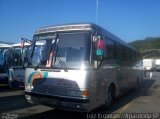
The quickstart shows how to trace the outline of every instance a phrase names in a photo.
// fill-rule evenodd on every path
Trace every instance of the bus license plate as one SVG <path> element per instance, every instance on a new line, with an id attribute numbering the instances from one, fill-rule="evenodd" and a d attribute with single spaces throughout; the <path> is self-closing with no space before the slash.
<path id="1" fill-rule="evenodd" d="M 40 98 L 40 101 L 47 104 L 56 104 L 56 100 L 47 98 Z"/>

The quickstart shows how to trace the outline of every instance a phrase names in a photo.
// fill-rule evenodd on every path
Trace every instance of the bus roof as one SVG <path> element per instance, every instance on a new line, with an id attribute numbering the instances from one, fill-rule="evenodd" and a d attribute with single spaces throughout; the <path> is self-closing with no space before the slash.
<path id="1" fill-rule="evenodd" d="M 48 26 L 40 28 L 37 30 L 36 29 L 35 36 L 37 34 L 46 33 L 53 32 L 68 31 L 83 30 L 91 30 L 92 29 L 92 25 L 94 24 L 91 23 L 72 23 L 68 24 L 64 24 L 58 25 Z"/>
<path id="2" fill-rule="evenodd" d="M 7 48 L 12 47 L 12 45 L 0 43 L 0 48 Z"/>
<path id="3" fill-rule="evenodd" d="M 106 35 L 107 36 L 112 40 L 117 42 L 123 45 L 124 45 L 130 49 L 134 50 L 135 52 L 139 52 L 133 48 L 133 47 L 129 45 L 125 42 L 116 36 L 109 32 L 103 28 L 93 23 L 69 23 L 71 24 L 66 24 L 56 25 L 43 27 L 36 30 L 35 35 L 47 33 L 59 32 L 74 31 L 89 31 L 87 30 L 94 32 L 98 31 L 99 32 Z"/>
<path id="4" fill-rule="evenodd" d="M 20 47 L 21 45 L 21 43 L 15 43 L 17 44 L 13 44 L 10 46 L 15 47 Z M 32 44 L 26 43 L 23 45 L 28 46 Z"/>

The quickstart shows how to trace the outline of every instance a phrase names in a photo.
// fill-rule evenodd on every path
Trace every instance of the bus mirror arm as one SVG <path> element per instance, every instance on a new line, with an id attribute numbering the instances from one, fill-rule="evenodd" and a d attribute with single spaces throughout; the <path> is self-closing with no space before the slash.
<path id="1" fill-rule="evenodd" d="M 24 66 L 23 64 L 24 68 L 28 67 L 29 64 L 26 62 L 25 64 L 24 62 Z"/>
<path id="2" fill-rule="evenodd" d="M 25 38 L 21 38 L 21 43 L 28 43 L 32 45 L 32 40 L 27 39 Z"/>
<path id="3" fill-rule="evenodd" d="M 103 57 L 101 60 L 94 60 L 93 67 L 95 69 L 99 69 L 100 68 L 103 61 Z"/>

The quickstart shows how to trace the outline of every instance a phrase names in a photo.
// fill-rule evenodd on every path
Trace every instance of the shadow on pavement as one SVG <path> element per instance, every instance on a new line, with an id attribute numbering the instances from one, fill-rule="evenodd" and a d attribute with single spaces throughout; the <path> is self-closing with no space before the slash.
<path id="1" fill-rule="evenodd" d="M 22 94 L 23 95 L 8 96 L 4 97 L 0 97 L 0 113 L 3 113 L 16 110 L 23 109 L 33 106 L 35 106 L 33 104 L 29 104 L 25 99 L 24 95 Z"/>
<path id="2" fill-rule="evenodd" d="M 13 89 L 8 86 L 8 84 L 0 84 L 0 93 L 11 92 L 22 90 L 23 89 L 15 88 Z"/>

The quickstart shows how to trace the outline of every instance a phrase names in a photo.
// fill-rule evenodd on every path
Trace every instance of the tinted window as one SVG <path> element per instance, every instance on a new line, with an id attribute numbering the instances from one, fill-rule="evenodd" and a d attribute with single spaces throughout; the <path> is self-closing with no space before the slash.
<path id="1" fill-rule="evenodd" d="M 118 44 L 116 44 L 116 50 L 117 60 L 124 60 L 124 49 L 122 45 Z"/>
<path id="2" fill-rule="evenodd" d="M 115 43 L 111 40 L 109 38 L 105 38 L 106 46 L 106 51 L 107 55 L 106 53 L 108 59 L 115 59 L 116 58 L 115 55 L 116 50 L 115 47 Z"/>

